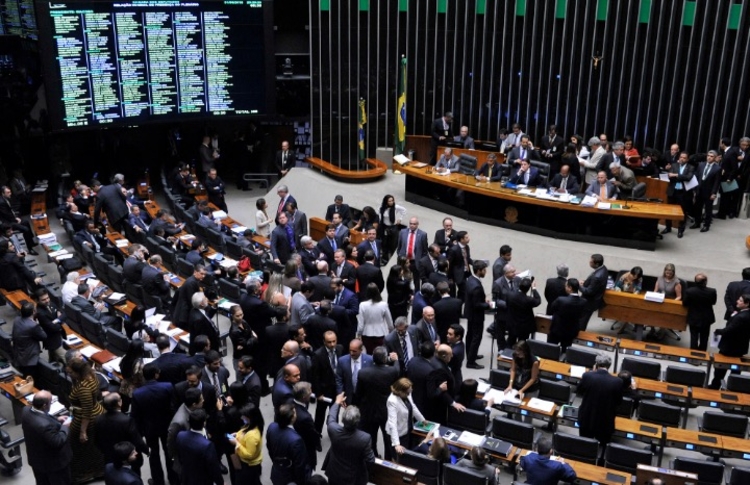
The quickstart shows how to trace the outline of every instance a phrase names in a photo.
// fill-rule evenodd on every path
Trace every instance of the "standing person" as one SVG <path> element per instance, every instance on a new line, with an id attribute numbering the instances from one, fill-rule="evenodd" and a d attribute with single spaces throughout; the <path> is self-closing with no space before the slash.
<path id="1" fill-rule="evenodd" d="M 683 293 L 682 304 L 688 309 L 687 320 L 690 330 L 690 349 L 706 351 L 707 349 L 711 325 L 715 322 L 715 316 L 713 308 L 717 301 L 717 293 L 715 289 L 707 287 L 707 276 L 702 273 L 697 273 L 694 279 L 695 285 L 686 289 Z"/>
<path id="2" fill-rule="evenodd" d="M 238 484 L 261 485 L 262 463 L 262 440 L 264 425 L 264 419 L 260 410 L 255 404 L 247 404 L 240 409 L 240 413 L 243 425 L 233 438 L 229 439 L 229 443 L 235 446 L 235 452 L 240 461 L 241 469 L 235 473 L 235 478 Z"/>
<path id="3" fill-rule="evenodd" d="M 473 263 L 474 275 L 470 276 L 466 282 L 466 295 L 464 311 L 467 322 L 467 368 L 476 369 L 481 369 L 485 367 L 476 361 L 484 357 L 478 354 L 484 328 L 485 311 L 491 308 L 480 279 L 485 276 L 487 269 L 487 263 L 481 259 Z"/>
<path id="4" fill-rule="evenodd" d="M 211 168 L 208 172 L 207 176 L 205 180 L 205 185 L 209 200 L 214 205 L 225 212 L 228 212 L 227 204 L 225 199 L 226 189 L 225 183 L 223 181 L 217 174 L 216 168 Z"/>
<path id="5" fill-rule="evenodd" d="M 132 470 L 133 463 L 138 459 L 140 455 L 137 451 L 133 443 L 126 441 L 121 441 L 114 445 L 113 453 L 114 457 L 113 461 L 107 463 L 105 467 L 105 476 L 104 474 L 105 485 L 144 485 L 138 473 Z"/>
<path id="6" fill-rule="evenodd" d="M 545 313 L 547 315 L 552 315 L 551 310 L 553 302 L 558 298 L 567 295 L 566 290 L 566 284 L 569 273 L 569 269 L 567 265 L 563 263 L 557 265 L 556 269 L 557 273 L 557 277 L 547 279 L 544 291 L 545 300 L 547 301 L 547 305 Z"/>
<path id="7" fill-rule="evenodd" d="M 380 256 L 380 266 L 386 265 L 396 249 L 398 236 L 402 220 L 406 214 L 406 209 L 395 203 L 395 199 L 392 195 L 388 194 L 383 199 L 379 210 L 380 222 L 377 229 L 380 241 L 382 242 L 382 250 Z"/>
<path id="8" fill-rule="evenodd" d="M 687 152 L 681 152 L 678 161 L 678 165 L 673 165 L 669 171 L 669 184 L 667 189 L 668 203 L 680 205 L 682 207 L 684 214 L 683 220 L 680 222 L 678 230 L 678 238 L 683 237 L 686 223 L 692 207 L 692 190 L 687 190 L 686 185 L 693 177 L 694 169 L 692 165 L 688 164 L 689 156 Z M 668 218 L 665 229 L 661 231 L 661 234 L 666 234 L 672 231 L 672 221 Z"/>
<path id="9" fill-rule="evenodd" d="M 608 370 L 611 365 L 611 359 L 605 355 L 596 355 L 594 370 L 584 373 L 577 390 L 578 394 L 582 395 L 582 400 L 579 411 L 580 436 L 598 439 L 603 452 L 615 429 L 615 419 L 617 409 L 622 400 L 623 394 L 623 382 L 619 377 L 611 375 Z"/>
<path id="10" fill-rule="evenodd" d="M 124 404 L 124 410 L 129 410 L 134 390 L 142 385 L 144 380 L 143 375 L 144 360 L 143 360 L 145 345 L 144 341 L 140 339 L 133 339 L 130 342 L 127 350 L 120 363 L 121 375 L 122 377 L 119 392 Z"/>
<path id="11" fill-rule="evenodd" d="M 458 299 L 464 299 L 466 290 L 465 285 L 467 280 L 471 275 L 471 267 L 473 262 L 469 246 L 470 238 L 469 234 L 465 231 L 459 231 L 456 235 L 456 244 L 448 251 L 447 256 L 452 273 L 450 276 L 458 289 Z"/>
<path id="12" fill-rule="evenodd" d="M 724 319 L 728 321 L 736 310 L 738 310 L 735 305 L 739 297 L 745 294 L 750 294 L 750 267 L 747 267 L 742 270 L 741 276 L 742 280 L 730 282 L 725 290 L 724 301 L 726 308 Z"/>
<path id="13" fill-rule="evenodd" d="M 565 287 L 566 295 L 556 299 L 552 305 L 550 310 L 552 317 L 552 321 L 549 335 L 547 341 L 554 344 L 559 343 L 561 348 L 561 352 L 565 352 L 579 332 L 579 323 L 582 314 L 585 310 L 586 302 L 579 296 L 579 283 L 577 279 L 571 278 L 566 281 Z"/>
<path id="14" fill-rule="evenodd" d="M 718 193 L 721 179 L 721 168 L 717 162 L 718 154 L 715 150 L 710 150 L 706 156 L 706 161 L 699 164 L 695 174 L 698 179 L 699 185 L 697 188 L 695 197 L 696 199 L 694 217 L 694 222 L 689 229 L 695 229 L 701 227 L 701 222 L 704 222 L 700 232 L 705 232 L 709 231 L 713 218 L 713 211 L 714 203 Z"/>
<path id="15" fill-rule="evenodd" d="M 372 357 L 364 352 L 364 346 L 361 340 L 355 339 L 349 343 L 349 353 L 339 358 L 336 373 L 336 389 L 338 394 L 345 393 L 346 405 L 351 404 L 356 393 L 358 382 L 358 377 L 360 370 L 373 365 Z"/>
<path id="16" fill-rule="evenodd" d="M 719 210 L 716 218 L 724 220 L 728 217 L 731 219 L 737 216 L 737 209 L 736 204 L 738 199 L 741 199 L 740 182 L 740 165 L 744 156 L 741 158 L 742 153 L 737 146 L 731 146 L 731 138 L 725 137 L 720 140 L 721 164 L 721 181 L 722 183 Z"/>
<path id="17" fill-rule="evenodd" d="M 37 367 L 41 350 L 40 343 L 46 340 L 48 337 L 41 325 L 35 320 L 35 307 L 33 303 L 26 301 L 21 304 L 20 316 L 16 317 L 13 323 L 12 337 L 16 360 L 15 364 L 24 377 L 30 376 L 38 381 L 38 376 Z"/>
<path id="18" fill-rule="evenodd" d="M 48 358 L 49 362 L 56 362 L 64 363 L 65 350 L 62 345 L 62 340 L 66 334 L 63 328 L 63 313 L 52 304 L 49 293 L 45 288 L 37 290 L 35 294 L 37 302 L 36 312 L 38 322 L 47 335 L 44 346 L 48 351 Z"/>
<path id="19" fill-rule="evenodd" d="M 212 143 L 212 139 L 210 135 L 207 135 L 203 137 L 201 146 L 199 148 L 199 156 L 201 163 L 201 168 L 204 178 L 210 170 L 216 166 L 216 162 L 220 156 L 218 150 L 213 147 Z"/>
<path id="20" fill-rule="evenodd" d="M 73 360 L 68 367 L 70 375 L 73 381 L 73 385 L 70 395 L 71 406 L 75 406 L 72 423 L 70 428 L 73 457 L 71 468 L 73 483 L 81 483 L 100 478 L 104 476 L 104 457 L 95 444 L 94 427 L 94 420 L 105 411 L 101 404 L 101 394 L 98 381 L 91 366 L 91 363 L 83 360 Z"/>
<path id="21" fill-rule="evenodd" d="M 744 294 L 737 299 L 736 306 L 736 310 L 732 315 L 725 328 L 716 330 L 715 334 L 721 336 L 719 344 L 719 354 L 730 357 L 741 357 L 747 354 L 750 343 L 750 294 Z M 722 380 L 726 374 L 727 369 L 715 369 L 713 379 L 710 388 L 717 389 L 721 387 Z M 739 371 L 732 370 L 733 373 L 739 373 Z"/>
<path id="22" fill-rule="evenodd" d="M 190 431 L 179 431 L 176 440 L 176 449 L 182 468 L 180 479 L 181 485 L 224 485 L 220 465 L 220 458 L 213 443 L 203 435 L 207 416 L 205 409 L 199 408 L 190 412 L 189 419 Z"/>
<path id="23" fill-rule="evenodd" d="M 325 400 L 326 398 L 332 401 L 336 395 L 336 371 L 338 363 L 338 359 L 344 354 L 343 346 L 338 343 L 337 334 L 333 331 L 326 331 L 323 336 L 324 344 L 314 352 L 312 359 L 312 389 L 317 397 L 315 420 L 315 427 L 317 432 L 321 433 L 325 422 L 326 410 L 328 409 L 328 405 Z"/>
<path id="24" fill-rule="evenodd" d="M 409 227 L 401 230 L 398 235 L 397 254 L 400 257 L 405 257 L 414 280 L 414 288 L 420 288 L 420 269 L 418 263 L 422 258 L 428 254 L 428 238 L 427 233 L 419 228 L 419 219 L 413 216 L 409 221 Z"/>
<path id="25" fill-rule="evenodd" d="M 455 381 L 455 388 L 457 389 L 463 381 L 462 367 L 465 357 L 465 345 L 463 341 L 464 335 L 464 328 L 458 323 L 452 323 L 447 331 L 446 343 L 451 346 L 452 356 L 451 360 L 448 364 Z"/>
<path id="26" fill-rule="evenodd" d="M 516 275 L 516 267 L 509 263 L 503 267 L 504 274 L 493 281 L 492 288 L 492 299 L 495 304 L 495 313 L 494 322 L 491 328 L 494 326 L 494 337 L 497 342 L 498 350 L 502 352 L 508 345 L 506 335 L 508 315 L 507 302 L 507 295 L 517 290 L 522 279 Z"/>
<path id="27" fill-rule="evenodd" d="M 382 301 L 382 297 L 375 283 L 370 283 L 366 289 L 367 300 L 360 303 L 357 318 L 358 322 L 357 329 L 357 336 L 359 336 L 368 352 L 373 352 L 376 347 L 382 345 L 386 335 L 393 330 L 393 321 L 387 304 Z"/>
<path id="28" fill-rule="evenodd" d="M 24 240 L 31 256 L 39 254 L 32 248 L 38 244 L 35 240 L 34 232 L 29 221 L 21 219 L 12 206 L 11 199 L 11 189 L 5 185 L 0 188 L 0 194 L 2 197 L 0 200 L 0 221 L 11 226 L 13 230 L 22 232 Z"/>
<path id="29" fill-rule="evenodd" d="M 290 483 L 305 484 L 311 472 L 307 467 L 307 461 L 304 441 L 294 429 L 293 425 L 296 419 L 296 413 L 294 403 L 280 405 L 275 415 L 274 421 L 268 428 L 266 437 L 269 456 L 273 463 L 271 471 L 271 481 L 273 485 L 286 485 Z"/>
<path id="30" fill-rule="evenodd" d="M 431 132 L 431 142 L 429 158 L 429 165 L 436 165 L 438 146 L 448 140 L 452 138 L 452 126 L 453 116 L 451 112 L 447 111 L 443 116 L 433 121 Z"/>
<path id="31" fill-rule="evenodd" d="M 343 195 L 335 195 L 334 199 L 334 203 L 328 206 L 325 217 L 326 221 L 333 222 L 333 214 L 339 214 L 341 217 L 341 221 L 343 225 L 348 227 L 351 221 L 351 217 L 350 208 L 348 204 L 343 203 Z"/>
<path id="32" fill-rule="evenodd" d="M 34 395 L 31 407 L 25 407 L 22 412 L 22 428 L 26 446 L 27 460 L 33 471 L 36 484 L 41 485 L 68 485 L 72 484 L 70 466 L 72 455 L 69 433 L 71 418 L 56 418 L 48 414 L 53 397 L 49 391 L 41 390 Z"/>
<path id="33" fill-rule="evenodd" d="M 338 395 L 329 413 L 327 427 L 331 445 L 323 466 L 330 485 L 366 485 L 368 481 L 368 466 L 376 460 L 371 445 L 371 438 L 367 433 L 358 429 L 361 417 L 360 411 L 357 406 L 350 405 L 344 408 L 342 419 L 342 424 L 338 424 L 339 412 L 345 400 L 343 393 Z"/>
<path id="34" fill-rule="evenodd" d="M 270 248 L 273 259 L 277 264 L 284 264 L 291 258 L 292 253 L 296 252 L 296 238 L 292 226 L 288 224 L 288 219 L 286 213 L 282 212 L 277 217 L 277 225 L 274 229 L 271 234 Z"/>
<path id="35" fill-rule="evenodd" d="M 391 267 L 387 278 L 386 285 L 388 296 L 388 307 L 392 320 L 402 316 L 407 316 L 410 302 L 414 294 L 412 278 L 413 274 L 409 269 L 405 259 L 399 256 L 398 263 Z"/>
<path id="36" fill-rule="evenodd" d="M 272 219 L 270 219 L 267 213 L 268 203 L 264 198 L 259 198 L 256 202 L 256 209 L 257 209 L 255 217 L 256 225 L 256 232 L 260 235 L 267 238 L 271 236 L 271 226 Z"/>
<path id="37" fill-rule="evenodd" d="M 398 360 L 401 376 L 406 375 L 408 365 L 411 359 L 417 356 L 417 352 L 419 347 L 417 331 L 415 327 L 409 325 L 409 320 L 405 317 L 398 317 L 394 323 L 394 330 L 385 337 L 384 343 L 389 353 L 396 353 Z"/>
<path id="38" fill-rule="evenodd" d="M 507 314 L 508 345 L 513 345 L 519 340 L 527 340 L 532 337 L 536 330 L 536 323 L 533 309 L 537 307 L 541 304 L 541 298 L 537 291 L 534 280 L 529 278 L 523 278 L 519 285 L 518 290 L 509 292 L 506 296 L 508 315 Z M 531 295 L 527 294 L 531 289 Z"/>
<path id="39" fill-rule="evenodd" d="M 594 270 L 586 279 L 581 287 L 581 293 L 587 303 L 585 311 L 582 315 L 579 324 L 580 330 L 586 330 L 589 321 L 594 312 L 605 305 L 603 298 L 607 286 L 608 272 L 606 266 L 604 266 L 604 257 L 600 254 L 593 254 L 590 259 L 589 265 Z"/>
<path id="40" fill-rule="evenodd" d="M 128 466 L 132 468 L 135 475 L 140 478 L 140 471 L 143 464 L 142 454 L 148 454 L 148 448 L 132 417 L 122 412 L 122 401 L 119 393 L 111 393 L 103 398 L 103 406 L 106 412 L 95 419 L 94 425 L 97 446 L 103 454 L 105 463 L 117 463 L 116 445 L 121 442 L 129 442 L 140 452 Z"/>
<path id="41" fill-rule="evenodd" d="M 453 220 L 449 217 L 445 217 L 442 222 L 443 229 L 436 230 L 433 243 L 439 246 L 441 254 L 446 255 L 448 251 L 457 241 L 456 237 L 458 232 L 453 229 Z"/>
<path id="42" fill-rule="evenodd" d="M 123 193 L 122 188 L 124 181 L 124 175 L 117 173 L 113 178 L 112 183 L 101 188 L 97 193 L 96 203 L 94 213 L 94 221 L 97 225 L 101 224 L 101 212 L 103 209 L 106 214 L 108 225 L 113 228 L 124 233 L 125 221 L 129 215 L 129 211 L 126 202 L 126 197 Z"/>
<path id="43" fill-rule="evenodd" d="M 390 444 L 397 455 L 403 454 L 405 450 L 412 449 L 410 445 L 413 426 L 414 422 L 424 422 L 425 419 L 421 411 L 415 404 L 411 396 L 412 390 L 412 383 L 408 378 L 402 377 L 392 384 L 390 388 L 391 392 L 386 401 L 387 411 L 387 421 L 385 427 L 387 433 L 390 440 Z"/>
<path id="44" fill-rule="evenodd" d="M 281 150 L 277 151 L 275 159 L 275 164 L 280 178 L 283 177 L 296 165 L 296 154 L 290 150 L 290 144 L 287 140 L 281 142 Z"/>
<path id="45" fill-rule="evenodd" d="M 317 452 L 322 450 L 320 433 L 315 429 L 313 417 L 308 410 L 311 394 L 312 396 L 311 386 L 309 382 L 300 381 L 294 384 L 293 390 L 296 418 L 293 426 L 295 431 L 300 435 L 305 443 L 307 466 L 310 471 L 314 471 L 317 465 Z"/>
<path id="46" fill-rule="evenodd" d="M 508 245 L 502 245 L 499 250 L 499 257 L 493 262 L 492 269 L 492 274 L 493 282 L 505 275 L 505 267 L 511 262 L 512 258 L 512 248 Z"/>

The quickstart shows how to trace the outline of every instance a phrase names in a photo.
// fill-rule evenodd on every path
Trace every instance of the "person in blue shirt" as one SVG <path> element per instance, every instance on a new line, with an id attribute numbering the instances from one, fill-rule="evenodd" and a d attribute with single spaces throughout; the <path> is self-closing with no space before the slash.
<path id="1" fill-rule="evenodd" d="M 533 485 L 556 485 L 561 481 L 568 483 L 573 483 L 577 478 L 576 473 L 571 466 L 560 459 L 555 460 L 551 459 L 552 445 L 551 439 L 547 437 L 540 437 L 537 442 L 537 453 L 530 453 L 522 457 L 520 463 L 522 468 L 526 473 L 526 483 Z"/>

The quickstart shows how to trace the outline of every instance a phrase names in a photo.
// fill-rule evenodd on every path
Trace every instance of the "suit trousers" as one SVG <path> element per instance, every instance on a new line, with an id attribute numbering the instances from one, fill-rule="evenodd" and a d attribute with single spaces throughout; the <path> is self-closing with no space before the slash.
<path id="1" fill-rule="evenodd" d="M 467 345 L 467 364 L 471 363 L 472 364 L 476 363 L 478 353 L 482 338 L 482 333 L 484 329 L 484 323 L 483 319 L 476 319 L 472 318 L 467 320 L 467 337 L 466 341 Z"/>
<path id="2" fill-rule="evenodd" d="M 72 484 L 72 480 L 71 475 L 70 468 L 69 466 L 53 472 L 38 472 L 33 469 L 36 485 L 68 485 Z"/>
<path id="3" fill-rule="evenodd" d="M 241 470 L 236 471 L 235 476 L 236 483 L 244 485 L 261 485 L 262 465 L 250 466 L 242 462 L 241 466 Z"/>
<path id="4" fill-rule="evenodd" d="M 702 221 L 704 226 L 709 227 L 711 226 L 713 215 L 713 209 L 714 201 L 708 197 L 702 196 L 699 194 L 696 198 L 695 210 L 694 215 L 696 225 Z"/>
<path id="5" fill-rule="evenodd" d="M 392 454 L 392 448 L 389 436 L 385 428 L 385 422 L 379 423 L 376 421 L 364 418 L 361 423 L 360 428 L 371 436 L 371 447 L 376 456 L 380 456 L 377 445 L 379 429 L 382 433 L 384 445 L 384 454 L 383 456 L 385 460 L 390 461 Z"/>
<path id="6" fill-rule="evenodd" d="M 733 217 L 737 215 L 738 211 L 738 206 L 742 199 L 742 190 L 738 189 L 731 192 L 725 192 L 721 191 L 721 194 L 719 206 L 718 217 L 725 218 L 728 216 Z"/>
<path id="7" fill-rule="evenodd" d="M 707 349 L 710 332 L 710 325 L 690 325 L 690 348 L 696 350 L 706 351 Z"/>
<path id="8" fill-rule="evenodd" d="M 501 320 L 495 319 L 494 326 L 494 337 L 497 343 L 498 352 L 499 351 L 503 350 L 509 346 L 506 339 L 506 324 L 505 320 Z"/>
<path id="9" fill-rule="evenodd" d="M 589 321 L 593 314 L 595 310 L 591 309 L 593 310 L 586 309 L 582 314 L 579 323 L 579 328 L 580 330 L 585 331 L 587 328 Z"/>
<path id="10" fill-rule="evenodd" d="M 692 202 L 691 193 L 683 190 L 679 190 L 675 189 L 672 196 L 668 196 L 668 203 L 680 205 L 682 207 L 684 214 L 683 220 L 679 223 L 679 230 L 684 232 L 688 215 L 691 214 Z M 670 229 L 672 228 L 672 220 L 667 220 L 665 226 Z"/>
<path id="11" fill-rule="evenodd" d="M 160 441 L 165 455 L 165 459 L 167 466 L 167 476 L 169 483 L 173 485 L 180 483 L 179 477 L 172 468 L 172 460 L 167 451 L 167 431 L 166 429 L 161 433 L 145 436 L 147 444 L 150 450 L 149 463 L 152 478 L 155 485 L 163 485 L 166 483 L 164 479 L 164 474 L 161 463 L 160 450 Z"/>
<path id="12" fill-rule="evenodd" d="M 315 422 L 315 428 L 318 433 L 322 433 L 324 427 L 326 422 L 326 415 L 329 408 L 331 405 L 323 401 L 316 401 Z"/>
<path id="13" fill-rule="evenodd" d="M 21 223 L 14 223 L 10 224 L 14 231 L 20 231 L 22 234 L 25 242 L 28 249 L 31 249 L 35 246 L 34 241 L 34 233 L 30 223 L 28 220 L 22 220 Z"/>

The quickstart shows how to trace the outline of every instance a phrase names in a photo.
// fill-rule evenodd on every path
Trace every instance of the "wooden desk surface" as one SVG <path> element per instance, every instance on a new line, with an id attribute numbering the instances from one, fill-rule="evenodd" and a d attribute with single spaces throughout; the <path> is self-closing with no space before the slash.
<path id="1" fill-rule="evenodd" d="M 619 344 L 620 349 L 629 350 L 632 355 L 653 355 L 659 358 L 658 356 L 673 357 L 673 360 L 686 363 L 691 362 L 699 362 L 706 365 L 711 361 L 711 357 L 708 352 L 693 350 L 687 348 L 626 339 L 620 339 Z"/>
<path id="2" fill-rule="evenodd" d="M 738 458 L 746 460 L 750 460 L 750 440 L 741 438 L 726 436 L 722 436 L 722 455 L 727 457 Z"/>
<path id="3" fill-rule="evenodd" d="M 573 460 L 567 459 L 562 460 L 574 469 L 578 478 L 575 483 L 579 483 L 582 480 L 588 483 L 620 485 L 629 485 L 632 480 L 632 475 L 628 473 Z M 533 452 L 524 449 L 519 453 L 519 458 Z"/>
<path id="4" fill-rule="evenodd" d="M 25 397 L 16 397 L 15 393 L 14 384 L 21 382 L 25 379 L 17 375 L 14 375 L 13 381 L 4 382 L 0 382 L 0 390 L 5 393 L 8 398 L 16 401 L 25 406 L 32 404 L 26 400 Z M 28 394 L 33 394 L 39 391 L 34 387 Z"/>
<path id="5" fill-rule="evenodd" d="M 661 439 L 663 430 L 661 426 L 656 424 L 640 422 L 640 421 L 619 416 L 615 417 L 615 429 L 624 434 L 631 433 L 633 437 L 637 436 L 644 437 L 653 442 L 655 442 Z"/>
<path id="6" fill-rule="evenodd" d="M 666 443 L 669 447 L 685 449 L 690 451 L 711 450 L 720 451 L 723 447 L 723 436 L 709 433 L 704 433 L 699 431 L 670 427 L 666 427 Z"/>
<path id="7" fill-rule="evenodd" d="M 429 167 L 417 168 L 406 165 L 398 169 L 405 174 L 448 187 L 515 202 L 568 210 L 573 212 L 602 213 L 603 211 L 594 207 L 583 207 L 579 204 L 572 204 L 551 200 L 546 200 L 518 194 L 514 189 L 502 188 L 500 182 L 478 182 L 473 175 L 466 175 L 455 173 L 446 176 L 435 173 L 427 173 Z M 613 209 L 607 212 L 617 216 L 646 219 L 661 219 L 682 220 L 683 212 L 680 206 L 676 205 L 645 202 L 627 202 L 631 208 L 627 210 Z"/>
<path id="8" fill-rule="evenodd" d="M 571 375 L 571 365 L 567 363 L 546 359 L 540 358 L 540 373 L 548 375 L 552 375 L 557 379 L 576 384 L 580 382 L 581 377 Z M 591 369 L 586 369 L 587 371 Z"/>
<path id="9" fill-rule="evenodd" d="M 322 218 L 318 217 L 309 217 L 309 234 L 316 242 L 324 238 L 326 232 L 326 228 L 329 222 Z M 366 234 L 362 232 L 349 229 L 349 238 L 350 244 L 357 245 L 366 239 Z"/>
<path id="10" fill-rule="evenodd" d="M 745 371 L 750 371 L 750 357 L 746 356 L 740 357 L 730 357 L 722 355 L 718 353 L 713 353 L 713 366 L 716 368 L 729 369 Z"/>
<path id="11" fill-rule="evenodd" d="M 750 410 L 750 394 L 739 393 L 722 390 L 709 389 L 705 388 L 694 387 L 692 390 L 692 400 L 699 404 L 714 408 L 730 409 L 737 410 Z"/>
<path id="12" fill-rule="evenodd" d="M 22 290 L 6 291 L 8 290 L 1 289 L 0 292 L 6 299 L 16 311 L 20 311 L 22 303 L 26 301 L 33 301 L 33 299 Z"/>
<path id="13" fill-rule="evenodd" d="M 617 345 L 618 338 L 614 336 L 585 331 L 580 331 L 574 340 L 575 343 L 591 348 L 600 349 L 610 351 L 614 351 Z"/>
<path id="14" fill-rule="evenodd" d="M 636 392 L 640 395 L 659 398 L 663 396 L 669 396 L 682 401 L 687 401 L 689 394 L 687 386 L 684 386 L 661 381 L 657 381 L 643 378 L 636 378 L 637 386 Z"/>
<path id="15" fill-rule="evenodd" d="M 598 310 L 598 315 L 603 318 L 608 318 L 640 325 L 650 325 L 684 331 L 687 327 L 687 310 L 680 301 L 666 300 L 662 303 L 647 301 L 642 294 L 634 294 L 606 289 L 604 296 L 605 306 Z"/>

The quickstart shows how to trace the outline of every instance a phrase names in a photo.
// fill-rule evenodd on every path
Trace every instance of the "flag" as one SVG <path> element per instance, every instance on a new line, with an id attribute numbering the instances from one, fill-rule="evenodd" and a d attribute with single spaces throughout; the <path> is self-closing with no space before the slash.
<path id="1" fill-rule="evenodd" d="M 367 118 L 364 99 L 360 99 L 359 104 L 359 110 L 358 133 L 358 138 L 359 160 L 363 162 L 366 158 L 365 139 L 365 131 L 364 126 L 367 122 Z"/>
<path id="2" fill-rule="evenodd" d="M 394 154 L 397 155 L 404 153 L 406 126 L 406 71 L 407 59 L 403 56 L 400 61 L 400 65 L 398 78 L 398 82 L 396 118 L 394 144 Z"/>

